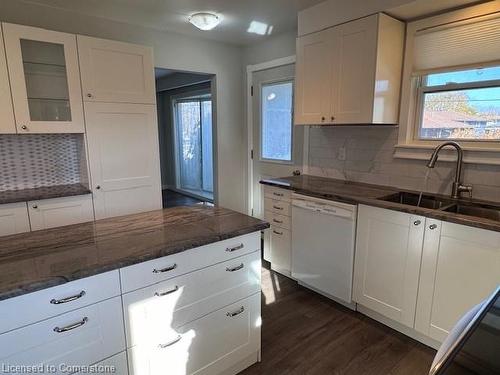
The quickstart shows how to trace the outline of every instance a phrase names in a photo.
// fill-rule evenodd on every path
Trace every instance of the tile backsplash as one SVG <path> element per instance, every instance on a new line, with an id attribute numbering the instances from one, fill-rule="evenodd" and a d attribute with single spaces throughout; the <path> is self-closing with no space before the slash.
<path id="1" fill-rule="evenodd" d="M 455 163 L 439 161 L 431 172 L 427 185 L 424 178 L 427 169 L 425 161 L 393 158 L 394 147 L 397 142 L 398 128 L 392 127 L 311 127 L 309 135 L 309 174 L 381 185 L 389 185 L 404 189 L 421 190 L 448 195 L 451 191 L 451 182 L 454 176 Z M 500 166 L 464 164 L 464 183 L 473 185 L 473 198 L 500 201 Z M 339 157 L 345 148 L 345 160 Z"/>
<path id="2" fill-rule="evenodd" d="M 83 134 L 34 134 L 32 135 L 0 135 L 0 191 L 79 183 L 88 185 L 88 177 L 85 154 Z"/>

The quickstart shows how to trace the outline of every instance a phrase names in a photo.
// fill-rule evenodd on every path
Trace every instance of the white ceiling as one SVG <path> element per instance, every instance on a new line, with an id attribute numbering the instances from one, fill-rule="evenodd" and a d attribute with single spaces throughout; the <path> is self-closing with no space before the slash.
<path id="1" fill-rule="evenodd" d="M 298 11 L 322 2 L 324 0 L 21 0 L 26 2 L 73 11 L 84 14 L 160 30 L 165 30 L 213 39 L 239 45 L 246 45 L 264 40 L 268 33 L 272 35 L 295 30 L 297 26 L 297 15 Z M 187 22 L 187 17 L 194 12 L 205 11 L 215 12 L 222 15 L 222 22 L 216 29 L 206 32 L 199 31 Z M 259 35 L 248 31 L 252 22 L 257 22 L 261 24 L 254 24 L 266 30 L 266 35 Z"/>

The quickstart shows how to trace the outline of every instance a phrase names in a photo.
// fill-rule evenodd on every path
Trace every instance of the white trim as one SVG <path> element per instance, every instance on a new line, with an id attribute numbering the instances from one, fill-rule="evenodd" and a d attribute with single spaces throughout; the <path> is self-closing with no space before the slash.
<path id="1" fill-rule="evenodd" d="M 253 99 L 251 94 L 251 90 L 253 83 L 253 73 L 259 71 L 265 70 L 277 67 L 294 64 L 297 56 L 293 55 L 253 65 L 248 65 L 246 69 L 246 82 L 247 80 L 246 90 L 247 102 L 246 100 L 247 120 L 247 195 L 247 200 L 246 204 L 247 212 L 250 216 L 252 214 L 253 194 L 253 165 L 252 158 L 250 157 L 253 146 Z"/>

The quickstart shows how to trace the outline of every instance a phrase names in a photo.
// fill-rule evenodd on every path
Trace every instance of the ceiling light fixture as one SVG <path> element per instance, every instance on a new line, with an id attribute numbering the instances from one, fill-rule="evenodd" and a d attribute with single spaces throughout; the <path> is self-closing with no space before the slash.
<path id="1" fill-rule="evenodd" d="M 190 23 L 199 29 L 205 31 L 211 30 L 217 26 L 220 22 L 220 18 L 216 14 L 205 12 L 198 12 L 200 13 L 195 13 L 191 15 L 188 19 Z"/>

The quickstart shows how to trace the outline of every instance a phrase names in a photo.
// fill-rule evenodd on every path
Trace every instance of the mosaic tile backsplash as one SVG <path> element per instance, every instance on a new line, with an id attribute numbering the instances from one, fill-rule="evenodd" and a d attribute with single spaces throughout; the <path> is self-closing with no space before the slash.
<path id="1" fill-rule="evenodd" d="M 33 188 L 38 187 L 80 183 L 88 186 L 88 176 L 85 157 L 84 138 L 82 134 L 34 134 L 32 135 L 0 135 L 0 191 Z"/>

